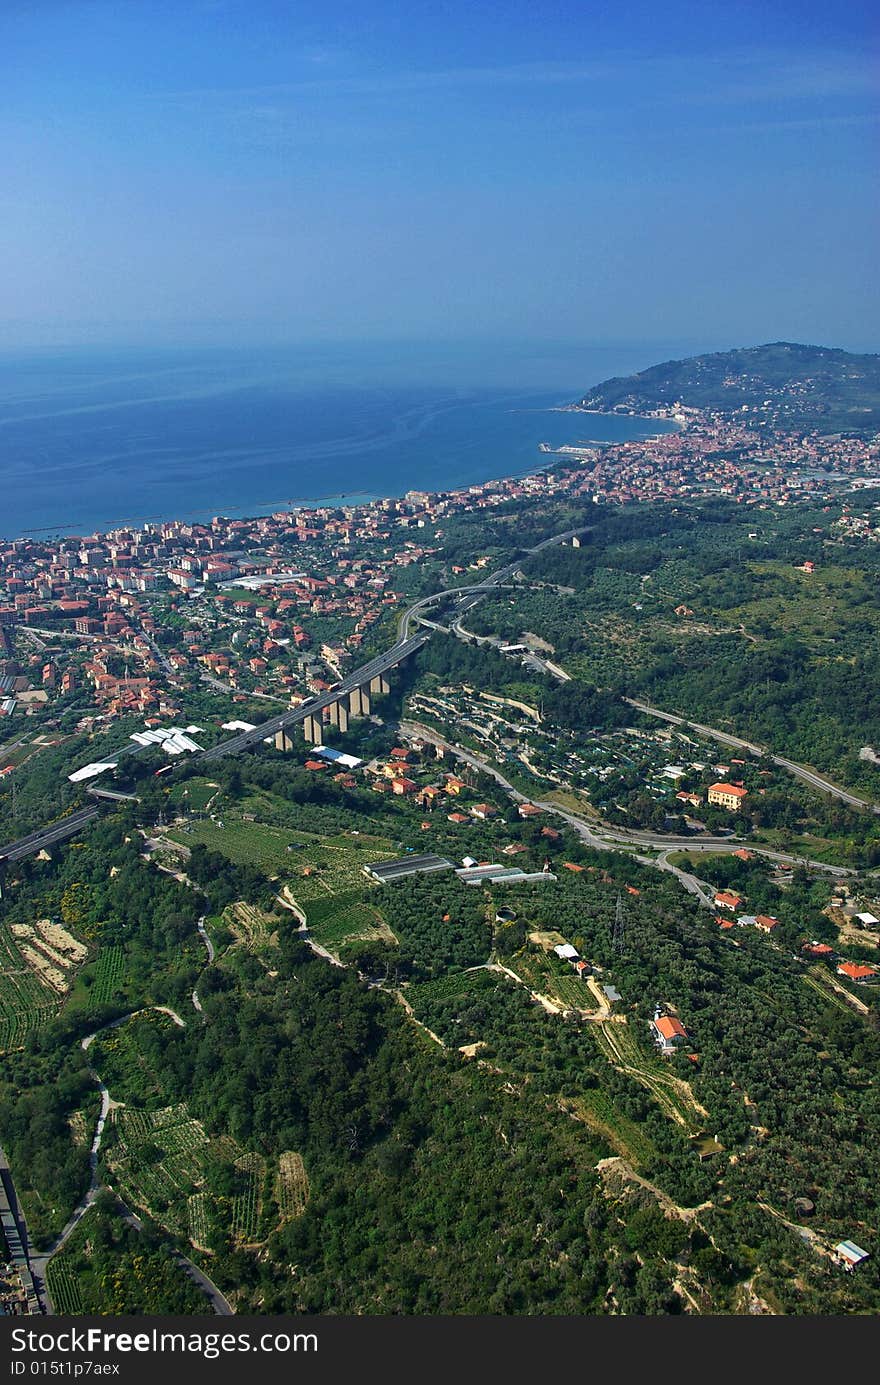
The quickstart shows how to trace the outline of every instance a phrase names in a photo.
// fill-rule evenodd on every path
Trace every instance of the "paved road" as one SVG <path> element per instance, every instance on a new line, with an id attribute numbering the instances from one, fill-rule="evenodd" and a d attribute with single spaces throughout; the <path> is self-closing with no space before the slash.
<path id="1" fill-rule="evenodd" d="M 206 762 L 240 752 L 312 716 L 388 671 L 424 645 L 429 637 L 425 633 L 397 643 L 384 653 L 348 674 L 332 691 L 311 699 L 300 707 L 268 720 L 251 731 L 240 733 L 212 748 L 202 752 L 199 758 Z"/>
<path id="2" fill-rule="evenodd" d="M 667 861 L 667 853 L 683 850 L 705 852 L 734 851 L 744 846 L 743 841 L 733 838 L 704 838 L 697 842 L 692 838 L 677 837 L 655 833 L 630 831 L 601 823 L 594 825 L 560 807 L 529 798 L 516 789 L 497 768 L 475 753 L 448 741 L 420 723 L 405 720 L 400 723 L 401 732 L 420 737 L 432 744 L 444 746 L 457 758 L 492 777 L 515 803 L 533 803 L 544 811 L 561 818 L 568 823 L 586 845 L 597 850 L 622 849 L 637 846 L 650 847 L 663 853 L 660 858 L 639 856 L 638 860 L 675 875 L 689 892 L 695 894 L 706 907 L 714 907 L 698 877 Z M 790 865 L 800 865 L 839 877 L 855 875 L 855 871 L 849 868 L 831 866 L 801 857 L 767 849 L 749 842 L 746 847 L 750 852 Z"/>
<path id="3" fill-rule="evenodd" d="M 206 672 L 201 674 L 201 681 L 215 690 L 230 695 L 237 690 Z M 247 695 L 250 698 L 268 701 L 286 706 L 290 705 L 286 699 L 265 693 L 249 691 Z"/>
<path id="4" fill-rule="evenodd" d="M 46 1271 L 49 1260 L 59 1252 L 93 1205 L 103 1187 L 98 1171 L 99 1155 L 104 1131 L 111 1104 L 110 1093 L 97 1071 L 89 1064 L 89 1071 L 100 1092 L 101 1104 L 89 1155 L 90 1175 L 89 1187 L 56 1240 L 46 1251 L 29 1254 L 34 1279 L 43 1290 L 47 1311 L 52 1313 L 54 1309 L 45 1287 Z M 218 1315 L 233 1316 L 234 1310 L 218 1288 L 195 1264 L 179 1251 L 173 1251 L 174 1260 L 202 1291 Z M 95 1039 L 102 1033 L 119 1027 L 136 1015 L 146 1012 L 142 1009 L 130 1012 L 94 1030 L 81 1041 L 81 1047 L 86 1054 Z M 120 1216 L 138 1232 L 143 1231 L 143 1222 L 122 1203 Z M 159 1011 L 169 1016 L 178 1027 L 185 1027 L 185 1021 L 170 1007 L 154 1006 L 145 1008 Z M 212 943 L 205 937 L 210 956 L 213 952 Z"/>
<path id="5" fill-rule="evenodd" d="M 625 698 L 626 702 L 635 709 L 673 724 L 691 729 L 730 747 L 745 750 L 757 756 L 768 759 L 771 763 L 785 769 L 817 790 L 830 795 L 852 806 L 860 808 L 870 807 L 874 813 L 880 814 L 880 805 L 873 803 L 842 788 L 826 778 L 798 763 L 777 755 L 750 741 L 654 707 L 637 699 Z"/>
<path id="6" fill-rule="evenodd" d="M 488 592 L 497 588 L 511 578 L 527 559 L 549 547 L 557 546 L 579 535 L 589 532 L 592 526 L 586 526 L 549 537 L 530 549 L 525 550 L 517 558 L 478 583 L 452 588 L 421 599 L 401 614 L 398 628 L 400 637 L 404 638 L 408 634 L 410 620 L 428 606 L 439 600 L 451 597 L 459 597 L 456 623 L 460 621 L 462 615 L 473 607 Z"/>
<path id="7" fill-rule="evenodd" d="M 96 805 L 81 809 L 18 840 L 0 848 L 0 862 L 6 861 L 13 862 L 28 856 L 35 854 L 75 835 L 99 815 L 100 809 Z"/>
<path id="8" fill-rule="evenodd" d="M 38 1302 L 42 1313 L 51 1313 L 53 1308 L 46 1286 L 43 1267 L 37 1263 L 38 1258 L 34 1252 L 27 1223 L 22 1206 L 15 1187 L 12 1171 L 4 1149 L 0 1145 L 0 1170 L 5 1171 L 7 1185 L 10 1192 L 9 1204 L 19 1230 L 21 1245 L 31 1273 Z"/>

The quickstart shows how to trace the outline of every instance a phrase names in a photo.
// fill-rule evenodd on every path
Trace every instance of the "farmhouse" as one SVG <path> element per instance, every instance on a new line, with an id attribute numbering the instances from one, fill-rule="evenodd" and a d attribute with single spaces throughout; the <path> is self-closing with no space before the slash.
<path id="1" fill-rule="evenodd" d="M 779 920 L 773 916 L 760 914 L 756 916 L 755 925 L 759 930 L 769 933 L 779 926 Z"/>
<path id="2" fill-rule="evenodd" d="M 838 964 L 837 973 L 857 982 L 865 982 L 877 976 L 877 971 L 874 967 L 849 961 Z"/>
<path id="3" fill-rule="evenodd" d="M 743 902 L 742 898 L 734 893 L 730 892 L 718 891 L 714 897 L 714 902 L 715 906 L 736 910 Z"/>
<path id="4" fill-rule="evenodd" d="M 827 943 L 816 941 L 812 941 L 802 945 L 802 951 L 814 957 L 828 957 L 832 955 L 834 951 L 833 947 Z"/>
<path id="5" fill-rule="evenodd" d="M 676 1017 L 657 1014 L 651 1022 L 651 1027 L 655 1040 L 663 1054 L 667 1055 L 675 1051 L 675 1046 L 688 1037 L 686 1029 Z"/>

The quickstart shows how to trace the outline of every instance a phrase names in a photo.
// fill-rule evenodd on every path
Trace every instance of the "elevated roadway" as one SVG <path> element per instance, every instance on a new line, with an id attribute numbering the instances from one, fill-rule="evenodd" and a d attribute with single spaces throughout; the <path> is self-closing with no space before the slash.
<path id="1" fill-rule="evenodd" d="M 351 693 L 367 685 L 374 679 L 379 678 L 423 646 L 429 637 L 426 633 L 398 641 L 386 652 L 346 675 L 333 689 L 263 723 L 252 730 L 240 733 L 203 752 L 200 757 L 204 761 L 211 761 L 246 750 L 277 734 L 310 718 L 318 716 L 324 709 L 332 706 Z"/>
<path id="2" fill-rule="evenodd" d="M 18 840 L 0 848 L 0 864 L 13 862 L 36 854 L 76 835 L 99 815 L 100 809 L 96 804 L 82 809 L 66 817 L 39 829 Z"/>

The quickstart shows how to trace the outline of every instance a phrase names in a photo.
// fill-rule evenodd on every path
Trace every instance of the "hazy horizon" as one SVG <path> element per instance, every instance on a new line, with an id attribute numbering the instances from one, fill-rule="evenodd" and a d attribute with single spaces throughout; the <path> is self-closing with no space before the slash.
<path id="1" fill-rule="evenodd" d="M 0 235 L 0 348 L 91 345 L 238 347 L 364 342 L 617 344 L 679 342 L 708 350 L 784 339 L 861 350 L 877 347 L 877 135 L 876 20 L 868 3 L 829 8 L 815 0 L 738 1 L 695 9 L 688 3 L 502 0 L 487 10 L 457 1 L 399 11 L 381 0 L 291 6 L 283 0 L 48 0 L 38 6 L 7 0 L 0 14 L 1 119 L 8 193 Z"/>

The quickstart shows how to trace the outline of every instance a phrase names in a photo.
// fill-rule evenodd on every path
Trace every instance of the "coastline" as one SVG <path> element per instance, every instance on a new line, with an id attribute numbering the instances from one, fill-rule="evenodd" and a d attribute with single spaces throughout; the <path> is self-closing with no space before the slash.
<path id="1" fill-rule="evenodd" d="M 108 535 L 118 531 L 144 528 L 150 525 L 199 523 L 218 515 L 244 521 L 260 518 L 274 513 L 318 510 L 329 508 L 355 511 L 380 503 L 402 499 L 406 492 L 388 490 L 383 493 L 356 491 L 319 496 L 287 497 L 272 500 L 183 508 L 173 513 L 166 512 L 100 520 L 92 526 L 82 522 L 51 524 L 23 529 L 15 534 L 0 534 L 0 542 L 30 541 L 39 542 L 60 538 Z M 560 453 L 555 449 L 549 453 L 538 450 L 534 466 L 447 487 L 421 487 L 415 484 L 408 488 L 432 496 L 459 496 L 473 490 L 527 480 L 573 458 L 571 453 Z M 679 431 L 682 425 L 638 415 L 622 416 L 611 411 L 585 410 L 577 406 L 548 406 L 534 412 L 547 413 L 592 413 L 611 418 L 625 418 L 650 425 L 659 421 L 667 424 L 668 431 Z M 582 444 L 597 449 L 611 447 L 632 439 L 601 439 Z M 637 440 L 646 442 L 662 436 L 662 432 L 647 433 Z"/>

